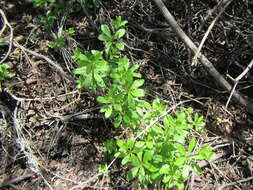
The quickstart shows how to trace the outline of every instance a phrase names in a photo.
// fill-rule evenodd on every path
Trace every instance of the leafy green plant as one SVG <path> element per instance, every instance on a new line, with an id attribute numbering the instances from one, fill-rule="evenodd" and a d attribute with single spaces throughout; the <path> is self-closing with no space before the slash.
<path id="1" fill-rule="evenodd" d="M 105 42 L 105 52 L 107 56 L 111 56 L 110 59 L 112 59 L 119 56 L 120 52 L 124 50 L 124 43 L 119 40 L 126 34 L 126 30 L 123 28 L 127 23 L 127 21 L 122 21 L 120 16 L 118 16 L 113 22 L 113 28 L 114 32 L 110 29 L 108 25 L 105 24 L 101 26 L 102 35 L 101 33 L 98 38 L 98 39 Z"/>
<path id="2" fill-rule="evenodd" d="M 9 67 L 9 65 L 5 64 L 0 64 L 0 88 L 1 90 L 1 85 L 2 81 L 8 78 L 11 78 L 15 75 L 13 74 L 8 71 Z"/>
<path id="3" fill-rule="evenodd" d="M 128 140 L 117 140 L 118 149 L 114 155 L 116 157 L 122 158 L 121 165 L 130 165 L 131 167 L 128 173 L 127 179 L 130 180 L 137 178 L 140 183 L 146 185 L 150 185 L 162 182 L 166 187 L 170 188 L 175 185 L 180 189 L 184 189 L 184 182 L 188 177 L 191 167 L 200 174 L 201 170 L 197 164 L 197 160 L 206 160 L 210 161 L 214 154 L 211 148 L 207 146 L 201 147 L 197 146 L 197 139 L 189 136 L 191 135 L 190 131 L 204 125 L 203 118 L 197 114 L 194 114 L 191 118 L 185 114 L 185 111 L 179 111 L 176 116 L 166 115 L 161 121 L 157 121 L 156 123 L 151 125 L 145 133 L 137 138 L 132 137 Z"/>
<path id="4" fill-rule="evenodd" d="M 78 86 L 76 87 L 81 88 L 86 88 L 91 90 L 94 91 L 99 87 L 104 88 L 106 87 L 105 77 L 106 77 L 109 70 L 108 62 L 103 58 L 103 52 L 97 51 L 98 50 L 93 50 L 84 54 L 80 53 L 77 49 L 75 52 L 74 58 L 78 60 L 78 65 L 79 67 L 73 71 L 74 74 L 79 75 L 80 75 L 79 79 L 77 80 Z"/>
<path id="5" fill-rule="evenodd" d="M 137 72 L 139 66 L 135 65 L 131 65 L 129 59 L 121 54 L 124 49 L 124 44 L 121 40 L 127 32 L 123 27 L 128 23 L 121 20 L 121 17 L 117 17 L 113 22 L 113 27 L 111 28 L 107 25 L 101 25 L 102 34 L 97 38 L 105 43 L 105 47 L 103 51 L 92 50 L 85 53 L 80 53 L 77 49 L 74 57 L 78 62 L 78 68 L 74 70 L 74 74 L 79 75 L 78 84 L 78 88 L 86 88 L 95 91 L 101 90 L 102 94 L 96 100 L 102 104 L 100 111 L 104 113 L 106 118 L 112 118 L 114 122 L 114 127 L 126 127 L 130 129 L 126 136 L 132 136 L 128 139 L 109 140 L 105 144 L 105 150 L 106 156 L 112 159 L 113 157 L 122 159 L 120 164 L 129 166 L 127 179 L 130 180 L 138 179 L 139 183 L 145 185 L 153 185 L 160 182 L 169 188 L 175 185 L 180 189 L 184 189 L 184 182 L 187 178 L 191 169 L 201 172 L 197 164 L 197 160 L 206 160 L 210 161 L 214 154 L 209 146 L 200 146 L 195 138 L 190 135 L 193 130 L 202 131 L 204 125 L 203 118 L 197 114 L 191 109 L 181 109 L 173 116 L 167 114 L 167 106 L 162 103 L 159 99 L 155 99 L 150 103 L 144 100 L 145 92 L 142 88 L 145 82 L 140 73 Z"/>

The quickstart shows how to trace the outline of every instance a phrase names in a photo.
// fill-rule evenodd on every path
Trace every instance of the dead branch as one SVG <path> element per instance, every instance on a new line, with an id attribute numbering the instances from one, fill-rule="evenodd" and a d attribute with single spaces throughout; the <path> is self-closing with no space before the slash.
<path id="1" fill-rule="evenodd" d="M 34 51 L 28 49 L 18 43 L 19 42 L 13 41 L 13 45 L 18 48 L 19 48 L 23 51 L 31 54 L 39 58 L 43 59 L 47 62 L 54 68 L 55 68 L 57 72 L 61 74 L 63 76 L 70 81 L 74 81 L 74 79 L 70 76 L 63 70 L 61 66 L 60 66 L 52 60 L 49 58 L 45 56 Z M 4 41 L 4 43 L 8 43 L 10 42 Z"/>
<path id="2" fill-rule="evenodd" d="M 13 178 L 9 180 L 3 181 L 1 185 L 0 184 L 0 188 L 6 187 L 11 185 L 14 184 L 19 183 L 24 180 L 28 179 L 36 175 L 32 174 L 24 174 L 24 175 Z"/>
<path id="3" fill-rule="evenodd" d="M 5 15 L 5 14 L 2 9 L 0 9 L 0 13 L 3 19 L 3 26 L 0 32 L 0 38 L 2 34 L 6 28 L 6 26 L 8 26 L 10 30 L 9 45 L 8 51 L 7 52 L 3 59 L 0 62 L 0 64 L 4 62 L 7 59 L 11 52 L 12 47 L 13 35 L 13 29 L 9 23 Z"/>
<path id="4" fill-rule="evenodd" d="M 225 10 L 228 5 L 233 1 L 231 0 L 225 0 L 223 1 L 227 1 L 221 9 L 213 21 L 212 21 L 204 35 L 204 37 L 202 39 L 200 44 L 194 57 L 192 62 L 192 66 L 197 65 L 197 60 L 201 51 L 202 48 L 209 34 L 217 21 L 221 15 Z"/>
<path id="5" fill-rule="evenodd" d="M 224 185 L 219 188 L 219 190 L 222 190 L 226 188 L 226 187 L 233 186 L 239 183 L 242 183 L 247 182 L 253 180 L 253 177 L 251 177 L 244 179 L 240 180 L 230 183 Z"/>
<path id="6" fill-rule="evenodd" d="M 168 10 L 162 1 L 163 0 L 153 0 L 160 10 L 168 23 L 172 28 L 176 34 L 184 43 L 194 54 L 195 55 L 197 51 L 197 47 L 196 46 L 192 41 L 185 33 Z M 213 65 L 204 55 L 200 53 L 199 59 L 200 61 L 208 72 L 218 83 L 218 84 L 229 92 L 231 91 L 232 87 L 216 69 Z M 245 107 L 249 113 L 253 114 L 253 104 L 246 98 L 242 96 L 239 92 L 235 91 L 234 90 L 233 96 L 239 103 Z"/>

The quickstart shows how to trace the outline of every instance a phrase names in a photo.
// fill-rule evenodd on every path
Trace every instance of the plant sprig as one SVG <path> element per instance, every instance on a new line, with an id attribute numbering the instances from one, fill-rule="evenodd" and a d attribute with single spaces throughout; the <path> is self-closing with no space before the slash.
<path id="1" fill-rule="evenodd" d="M 125 35 L 127 31 L 123 28 L 127 23 L 127 21 L 122 21 L 120 16 L 113 20 L 113 29 L 105 24 L 101 26 L 102 34 L 97 38 L 105 43 L 105 47 L 103 51 L 92 50 L 85 53 L 76 52 L 74 57 L 78 60 L 78 68 L 74 70 L 74 74 L 79 75 L 78 84 L 78 88 L 86 88 L 95 91 L 102 88 L 104 93 L 97 98 L 97 101 L 102 104 L 100 111 L 104 113 L 106 118 L 112 118 L 114 122 L 114 127 L 125 127 L 130 128 L 131 137 L 127 139 L 110 140 L 105 143 L 105 152 L 108 158 L 121 158 L 121 164 L 131 166 L 127 176 L 128 181 L 138 179 L 139 183 L 145 185 L 153 185 L 158 183 L 162 183 L 167 187 L 177 186 L 180 190 L 184 188 L 184 182 L 187 178 L 191 168 L 198 172 L 202 172 L 197 163 L 198 160 L 206 160 L 210 161 L 214 154 L 209 146 L 199 146 L 196 138 L 191 136 L 191 130 L 202 131 L 205 124 L 202 116 L 200 116 L 191 109 L 182 109 L 178 111 L 175 116 L 171 115 L 166 115 L 167 106 L 157 99 L 150 103 L 144 100 L 145 92 L 142 88 L 145 82 L 140 73 L 137 72 L 139 66 L 135 65 L 131 65 L 129 59 L 121 54 L 124 49 L 124 44 L 121 40 Z M 161 118 L 158 122 L 153 122 L 157 118 Z"/>

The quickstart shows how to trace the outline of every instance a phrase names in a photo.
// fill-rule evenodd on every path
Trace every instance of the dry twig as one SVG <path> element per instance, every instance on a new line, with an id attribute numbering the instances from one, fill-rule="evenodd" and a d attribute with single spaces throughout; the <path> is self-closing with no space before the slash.
<path id="1" fill-rule="evenodd" d="M 185 33 L 168 10 L 162 1 L 163 0 L 153 0 L 160 10 L 165 18 L 176 34 L 184 43 L 188 48 L 190 48 L 193 53 L 196 54 L 197 50 L 196 46 L 192 41 Z M 228 91 L 231 91 L 232 87 L 216 69 L 213 65 L 204 55 L 200 53 L 199 59 L 204 66 L 205 68 L 208 72 L 219 84 L 222 87 Z M 242 96 L 239 92 L 235 91 L 234 91 L 233 95 L 236 100 L 242 105 L 245 106 L 250 113 L 253 114 L 253 104 L 246 98 Z"/>
<path id="2" fill-rule="evenodd" d="M 209 26 L 207 30 L 204 35 L 203 39 L 202 39 L 200 44 L 197 50 L 192 62 L 192 66 L 197 65 L 197 60 L 199 56 L 201 50 L 208 36 L 216 22 L 221 15 L 225 10 L 228 5 L 233 1 L 231 0 L 223 0 L 227 2 L 223 3 L 221 3 L 225 5 L 223 6 L 218 14 Z"/>
<path id="3" fill-rule="evenodd" d="M 253 58 L 251 61 L 244 71 L 235 79 L 233 79 L 233 78 L 229 76 L 229 78 L 233 80 L 234 84 L 233 88 L 232 89 L 229 97 L 226 104 L 226 108 L 227 108 L 231 99 L 233 95 L 233 93 L 234 93 L 239 81 L 245 76 L 252 67 L 253 65 Z"/>
<path id="4" fill-rule="evenodd" d="M 4 62 L 8 57 L 10 53 L 12 48 L 13 38 L 13 29 L 9 23 L 5 15 L 5 14 L 2 9 L 0 9 L 0 13 L 3 19 L 3 27 L 0 32 L 0 38 L 2 34 L 5 30 L 7 25 L 9 27 L 10 31 L 9 46 L 8 50 L 6 54 L 2 60 L 1 59 L 0 64 Z"/>

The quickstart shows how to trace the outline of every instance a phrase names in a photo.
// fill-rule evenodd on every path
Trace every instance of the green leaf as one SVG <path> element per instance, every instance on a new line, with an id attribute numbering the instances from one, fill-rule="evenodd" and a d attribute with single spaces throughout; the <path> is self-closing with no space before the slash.
<path id="1" fill-rule="evenodd" d="M 171 177 L 172 176 L 164 176 L 163 180 L 161 181 L 165 184 L 168 183 L 170 181 Z"/>
<path id="2" fill-rule="evenodd" d="M 135 166 L 137 167 L 133 167 L 128 173 L 127 179 L 130 181 L 130 180 L 134 179 L 137 175 L 138 172 L 140 168 L 139 166 Z"/>
<path id="3" fill-rule="evenodd" d="M 164 132 L 161 128 L 155 125 L 153 125 L 152 128 L 153 131 L 158 134 L 163 134 Z"/>
<path id="4" fill-rule="evenodd" d="M 183 154 L 187 153 L 186 152 L 186 151 L 183 145 L 179 144 L 176 144 L 176 147 L 178 151 L 179 152 Z"/>
<path id="5" fill-rule="evenodd" d="M 125 35 L 126 31 L 125 29 L 119 29 L 115 34 L 116 39 L 119 39 Z"/>
<path id="6" fill-rule="evenodd" d="M 154 148 L 153 147 L 153 142 L 151 141 L 147 141 L 146 143 L 146 147 L 150 149 Z"/>
<path id="7" fill-rule="evenodd" d="M 178 157 L 174 163 L 176 166 L 182 166 L 186 160 L 186 157 L 179 157 L 179 159 Z"/>
<path id="8" fill-rule="evenodd" d="M 169 174 L 170 170 L 170 168 L 171 166 L 167 164 L 166 164 L 162 166 L 159 172 L 161 174 Z"/>
<path id="9" fill-rule="evenodd" d="M 135 97 L 144 97 L 145 95 L 145 91 L 142 89 L 136 89 L 132 91 L 131 90 L 131 94 Z"/>
<path id="10" fill-rule="evenodd" d="M 143 85 L 145 81 L 142 79 L 138 80 L 135 80 L 131 86 L 131 89 L 136 89 Z"/>
<path id="11" fill-rule="evenodd" d="M 102 26 L 101 24 L 101 29 L 103 33 L 107 36 L 111 38 L 112 37 L 110 27 L 109 29 L 108 25 L 103 24 Z"/>
<path id="12" fill-rule="evenodd" d="M 132 153 L 130 160 L 131 160 L 131 164 L 134 166 L 139 166 L 141 164 L 137 156 L 133 154 Z"/>
<path id="13" fill-rule="evenodd" d="M 122 106 L 119 104 L 113 104 L 113 108 L 117 111 L 122 111 Z"/>
<path id="14" fill-rule="evenodd" d="M 179 190 L 183 190 L 184 189 L 184 185 L 181 181 L 181 183 L 180 182 L 176 183 L 176 184 Z"/>
<path id="15" fill-rule="evenodd" d="M 97 98 L 97 101 L 104 104 L 109 103 L 111 101 L 106 97 L 101 97 L 101 96 Z"/>
<path id="16" fill-rule="evenodd" d="M 120 114 L 116 119 L 115 117 L 114 123 L 114 127 L 117 128 L 119 127 L 122 121 L 122 117 Z"/>
<path id="17" fill-rule="evenodd" d="M 105 41 L 105 42 L 113 40 L 111 38 L 104 34 L 100 34 L 98 37 L 99 40 L 101 41 Z"/>
<path id="18" fill-rule="evenodd" d="M 86 67 L 80 67 L 75 69 L 74 68 L 73 73 L 77 75 L 81 75 L 86 74 L 86 69 L 87 71 Z"/>
<path id="19" fill-rule="evenodd" d="M 202 174 L 203 172 L 201 168 L 200 168 L 198 164 L 194 163 L 192 163 L 192 166 L 194 170 L 197 174 Z"/>
<path id="20" fill-rule="evenodd" d="M 160 175 L 158 171 L 159 171 L 159 168 L 158 168 L 152 164 L 151 164 L 148 162 L 144 162 L 143 165 L 147 170 L 153 173 L 158 173 Z"/>
<path id="21" fill-rule="evenodd" d="M 145 169 L 141 166 L 139 171 L 139 175 L 143 177 L 145 177 Z"/>
<path id="22" fill-rule="evenodd" d="M 110 106 L 107 106 L 105 113 L 105 118 L 109 118 L 111 116 L 112 112 L 112 105 L 108 105 Z"/>
<path id="23" fill-rule="evenodd" d="M 123 42 L 116 42 L 116 44 L 115 44 L 118 49 L 122 51 L 124 50 L 124 46 L 125 47 Z"/>
<path id="24" fill-rule="evenodd" d="M 126 163 L 130 162 L 130 155 L 126 155 L 128 156 L 125 156 L 121 163 L 123 165 L 128 164 Z"/>
<path id="25" fill-rule="evenodd" d="M 140 162 L 142 159 L 143 151 L 141 151 L 137 153 L 137 156 Z"/>
<path id="26" fill-rule="evenodd" d="M 188 148 L 188 152 L 192 152 L 195 147 L 196 143 L 196 139 L 194 137 L 190 140 Z"/>
<path id="27" fill-rule="evenodd" d="M 150 151 L 145 151 L 143 158 L 143 162 L 147 162 L 153 159 L 153 151 L 152 151 L 148 150 Z"/>

